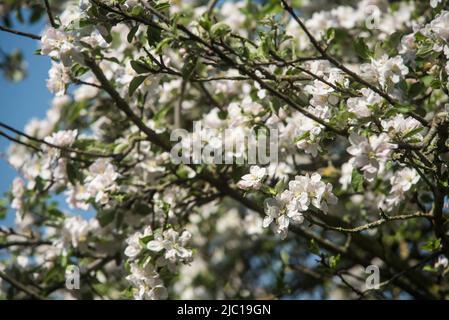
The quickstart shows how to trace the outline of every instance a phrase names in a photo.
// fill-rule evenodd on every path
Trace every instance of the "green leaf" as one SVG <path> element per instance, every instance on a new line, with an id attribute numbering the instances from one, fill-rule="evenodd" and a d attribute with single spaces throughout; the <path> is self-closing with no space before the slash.
<path id="1" fill-rule="evenodd" d="M 387 52 L 389 56 L 394 56 L 398 54 L 398 50 L 397 49 L 399 44 L 400 44 L 403 34 L 402 32 L 397 31 L 390 35 L 387 39 L 382 45 L 382 46 Z"/>
<path id="2" fill-rule="evenodd" d="M 139 25 L 137 25 L 132 28 L 131 29 L 127 36 L 127 40 L 130 44 L 133 40 L 133 39 L 139 28 Z"/>
<path id="3" fill-rule="evenodd" d="M 357 192 L 362 192 L 363 190 L 363 184 L 364 178 L 362 173 L 361 173 L 357 170 L 353 170 L 352 173 L 351 181 L 351 185 L 354 191 Z"/>
<path id="4" fill-rule="evenodd" d="M 282 179 L 278 181 L 274 188 L 275 193 L 277 194 L 281 193 L 284 189 L 285 185 L 285 183 L 283 179 Z"/>
<path id="5" fill-rule="evenodd" d="M 424 93 L 427 88 L 422 82 L 416 82 L 411 85 L 410 84 L 409 93 L 410 97 L 416 97 L 423 93 Z"/>
<path id="6" fill-rule="evenodd" d="M 335 269 L 336 269 L 340 261 L 340 254 L 339 254 L 335 256 L 330 256 L 329 259 L 329 264 L 330 268 Z"/>
<path id="7" fill-rule="evenodd" d="M 131 11 L 131 15 L 134 16 L 140 16 L 143 12 L 143 8 L 140 6 L 134 6 Z"/>
<path id="8" fill-rule="evenodd" d="M 204 28 L 206 31 L 210 31 L 210 29 L 212 25 L 212 23 L 210 19 L 208 14 L 204 14 L 200 19 L 199 22 L 200 26 Z"/>
<path id="9" fill-rule="evenodd" d="M 71 69 L 73 76 L 77 77 L 78 78 L 80 77 L 89 71 L 89 69 L 77 63 L 73 65 Z"/>
<path id="10" fill-rule="evenodd" d="M 143 83 L 147 76 L 136 76 L 131 82 L 129 86 L 129 96 L 131 97 L 142 83 Z"/>
<path id="11" fill-rule="evenodd" d="M 68 179 L 72 185 L 76 185 L 78 178 L 78 174 L 77 170 L 78 170 L 72 162 L 67 162 L 66 170 Z"/>
<path id="12" fill-rule="evenodd" d="M 50 216 L 57 219 L 60 218 L 61 220 L 64 216 L 64 215 L 61 211 L 56 208 L 51 208 L 47 209 L 47 211 L 49 215 Z"/>
<path id="13" fill-rule="evenodd" d="M 97 216 L 97 218 L 102 228 L 108 225 L 114 220 L 115 216 L 115 211 L 113 210 L 103 210 L 105 211 L 100 211 Z"/>
<path id="14" fill-rule="evenodd" d="M 424 265 L 423 271 L 430 272 L 437 272 L 437 271 L 434 267 L 430 265 L 426 265 L 425 267 Z"/>
<path id="15" fill-rule="evenodd" d="M 165 118 L 168 113 L 172 108 L 172 105 L 170 104 L 168 104 L 166 105 L 154 114 L 153 119 L 155 123 L 159 123 L 160 122 Z"/>
<path id="16" fill-rule="evenodd" d="M 295 144 L 296 143 L 302 140 L 306 139 L 310 137 L 310 131 L 307 131 L 305 132 L 299 136 L 294 139 Z"/>
<path id="17" fill-rule="evenodd" d="M 131 66 L 136 73 L 139 74 L 145 74 L 150 72 L 151 70 L 144 62 L 140 61 L 138 61 L 134 60 L 130 62 Z"/>
<path id="18" fill-rule="evenodd" d="M 373 53 L 369 48 L 365 42 L 364 39 L 360 38 L 359 38 L 355 41 L 354 45 L 354 49 L 359 57 L 365 60 L 366 60 L 370 59 L 373 55 Z"/>
<path id="19" fill-rule="evenodd" d="M 289 266 L 289 253 L 287 251 L 283 250 L 284 251 L 281 251 L 280 255 L 282 263 L 287 266 L 288 264 Z"/>
<path id="20" fill-rule="evenodd" d="M 430 251 L 434 251 L 439 249 L 441 245 L 441 239 L 439 238 L 437 239 L 431 239 L 426 242 L 421 248 L 421 249 Z"/>
<path id="21" fill-rule="evenodd" d="M 334 28 L 329 28 L 326 32 L 326 41 L 329 43 L 335 39 L 336 33 L 336 29 Z"/>
<path id="22" fill-rule="evenodd" d="M 397 105 L 396 107 L 395 105 L 395 110 L 396 110 L 400 113 L 405 113 L 403 114 L 410 112 L 411 110 L 411 106 L 401 105 Z"/>
<path id="23" fill-rule="evenodd" d="M 422 57 L 424 57 L 428 55 L 429 54 L 434 52 L 434 46 L 433 42 L 429 41 L 427 41 L 420 46 L 419 47 L 417 51 L 417 56 Z"/>
<path id="24" fill-rule="evenodd" d="M 231 28 L 225 23 L 223 22 L 219 22 L 215 24 L 210 28 L 211 35 L 212 37 L 217 38 L 222 37 L 231 32 Z"/>
<path id="25" fill-rule="evenodd" d="M 169 1 L 158 1 L 155 6 L 155 9 L 160 12 L 162 11 L 166 11 L 166 10 L 170 9 L 171 6 Z"/>
<path id="26" fill-rule="evenodd" d="M 172 41 L 173 43 L 173 38 L 165 37 L 167 38 L 162 39 L 157 45 L 155 49 L 156 53 L 161 54 L 165 48 L 171 44 Z"/>
<path id="27" fill-rule="evenodd" d="M 162 39 L 161 33 L 161 29 L 156 28 L 152 26 L 148 26 L 147 33 L 147 40 L 149 45 L 153 47 L 154 46 Z"/>
<path id="28" fill-rule="evenodd" d="M 218 113 L 218 117 L 222 120 L 226 120 L 228 116 L 228 111 L 224 110 L 220 110 Z"/>
<path id="29" fill-rule="evenodd" d="M 403 136 L 404 140 L 405 139 L 409 138 L 417 134 L 423 130 L 423 127 L 420 127 L 416 128 L 410 131 Z"/>
<path id="30" fill-rule="evenodd" d="M 423 77 L 422 76 L 421 80 L 425 87 L 427 87 L 431 86 L 431 84 L 435 79 L 433 75 L 427 75 Z"/>
<path id="31" fill-rule="evenodd" d="M 52 282 L 56 282 L 57 283 L 65 281 L 65 270 L 58 264 L 57 264 L 47 272 L 45 274 L 43 279 L 43 283 L 47 284 Z"/>
<path id="32" fill-rule="evenodd" d="M 146 246 L 148 242 L 154 239 L 154 236 L 153 235 L 149 235 L 144 237 L 143 237 L 139 239 L 140 241 L 143 245 L 144 246 Z"/>

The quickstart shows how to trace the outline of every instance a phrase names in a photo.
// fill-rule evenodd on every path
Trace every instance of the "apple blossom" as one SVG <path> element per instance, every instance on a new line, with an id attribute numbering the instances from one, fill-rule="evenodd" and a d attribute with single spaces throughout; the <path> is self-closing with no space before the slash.
<path id="1" fill-rule="evenodd" d="M 382 133 L 379 136 L 373 135 L 369 137 L 362 136 L 352 132 L 349 139 L 351 146 L 346 149 L 348 153 L 353 156 L 353 164 L 355 168 L 359 168 L 364 174 L 365 179 L 369 181 L 373 181 L 379 170 L 381 164 L 386 162 L 396 145 L 389 142 L 390 141 L 387 135 Z"/>
<path id="2" fill-rule="evenodd" d="M 260 188 L 262 184 L 262 181 L 266 175 L 267 170 L 265 168 L 257 166 L 252 166 L 250 169 L 250 173 L 246 175 L 244 175 L 238 183 L 238 187 L 245 190 L 250 189 L 256 189 L 256 190 Z"/>

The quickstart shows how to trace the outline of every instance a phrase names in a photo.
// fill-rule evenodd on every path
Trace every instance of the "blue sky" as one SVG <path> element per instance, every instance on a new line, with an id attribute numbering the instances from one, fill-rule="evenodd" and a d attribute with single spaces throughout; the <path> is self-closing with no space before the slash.
<path id="1" fill-rule="evenodd" d="M 0 46 L 4 51 L 9 52 L 14 49 L 21 49 L 28 64 L 28 76 L 22 82 L 16 83 L 9 82 L 0 76 L 0 120 L 18 129 L 22 129 L 28 121 L 34 117 L 40 118 L 44 117 L 52 99 L 52 95 L 46 87 L 46 81 L 47 75 L 50 65 L 50 60 L 46 57 L 34 55 L 34 51 L 38 48 L 38 42 L 27 38 L 21 37 L 3 32 L 0 32 Z M 0 136 L 0 195 L 9 189 L 12 181 L 16 174 L 15 170 L 11 168 L 5 159 L 4 153 L 10 143 Z M 27 32 L 36 34 L 40 34 L 45 26 L 45 21 L 42 21 L 34 25 L 23 25 L 15 23 L 14 28 Z"/>

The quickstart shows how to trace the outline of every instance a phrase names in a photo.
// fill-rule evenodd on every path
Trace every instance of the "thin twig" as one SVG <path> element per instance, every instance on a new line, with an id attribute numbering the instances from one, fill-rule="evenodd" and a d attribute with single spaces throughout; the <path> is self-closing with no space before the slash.
<path id="1" fill-rule="evenodd" d="M 41 40 L 41 37 L 37 35 L 25 32 L 20 31 L 3 26 L 0 26 L 0 31 L 2 31 L 25 37 L 35 40 Z"/>
<path id="2" fill-rule="evenodd" d="M 120 154 L 102 154 L 83 151 L 75 149 L 68 147 L 62 147 L 46 141 L 29 135 L 2 122 L 0 122 L 0 127 L 2 127 L 17 134 L 17 135 L 22 136 L 32 141 L 38 142 L 38 143 L 47 145 L 47 146 L 67 152 L 71 152 L 76 153 L 79 155 L 93 157 L 103 158 L 116 157 L 120 156 Z M 3 133 L 2 135 L 11 140 L 14 139 L 9 136 L 7 136 Z M 24 143 L 20 141 L 16 139 L 12 141 L 23 144 Z M 33 147 L 37 151 L 42 151 L 33 146 L 29 145 L 27 146 Z"/>
<path id="3" fill-rule="evenodd" d="M 345 233 L 356 233 L 367 230 L 376 228 L 388 222 L 401 220 L 405 220 L 417 218 L 427 218 L 432 219 L 434 215 L 426 213 L 414 213 L 416 214 L 402 215 L 394 216 L 390 216 L 387 218 L 380 219 L 376 221 L 358 227 L 352 228 L 347 228 L 331 226 L 321 222 L 314 219 L 310 216 L 304 216 L 310 222 L 326 229 L 337 231 Z"/>
<path id="4" fill-rule="evenodd" d="M 42 152 L 43 151 L 39 148 L 35 146 L 22 141 L 11 136 L 0 130 L 0 136 L 2 136 L 7 139 L 18 144 L 20 144 L 26 147 L 33 149 L 33 150 L 38 152 Z"/>
<path id="5" fill-rule="evenodd" d="M 0 249 L 4 249 L 9 248 L 15 246 L 19 246 L 23 247 L 24 246 L 28 246 L 33 247 L 43 245 L 51 245 L 52 243 L 51 241 L 39 240 L 37 241 L 13 241 L 5 243 L 0 243 Z"/>
<path id="6" fill-rule="evenodd" d="M 53 28 L 57 28 L 58 26 L 55 21 L 53 15 L 51 11 L 51 8 L 48 0 L 44 0 L 45 5 L 47 14 L 50 22 Z"/>
<path id="7" fill-rule="evenodd" d="M 364 290 L 363 293 L 364 294 L 374 290 L 378 290 L 383 287 L 397 280 L 404 275 L 424 265 L 429 261 L 437 257 L 441 252 L 435 252 L 423 260 L 408 268 L 394 275 L 394 276 L 387 280 L 379 284 L 378 289 L 373 289 L 375 288 Z"/>

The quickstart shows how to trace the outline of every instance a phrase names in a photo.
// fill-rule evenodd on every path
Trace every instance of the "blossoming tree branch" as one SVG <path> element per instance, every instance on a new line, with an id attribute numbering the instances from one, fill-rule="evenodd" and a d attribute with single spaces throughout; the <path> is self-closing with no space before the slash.
<path id="1" fill-rule="evenodd" d="M 41 59 L 52 59 L 46 87 L 55 95 L 45 119 L 32 119 L 23 130 L 0 120 L 0 136 L 12 142 L 5 156 L 18 174 L 0 206 L 3 218 L 14 215 L 14 222 L 0 227 L 0 298 L 60 299 L 65 298 L 100 299 L 236 299 L 249 298 L 444 299 L 449 297 L 449 227 L 448 220 L 449 170 L 449 13 L 447 0 L 415 1 L 361 0 L 340 2 L 295 0 L 236 1 L 96 0 L 65 1 L 3 1 L 0 8 L 3 19 L 0 29 L 11 37 L 25 37 Z M 0 51 L 0 68 L 6 78 L 17 82 L 27 75 L 21 53 Z M 46 19 L 47 26 L 40 35 L 23 32 L 13 15 L 25 24 Z M 261 152 L 255 153 L 249 140 L 260 140 L 270 156 L 262 161 Z M 68 269 L 77 271 L 79 289 L 67 286 Z"/>

